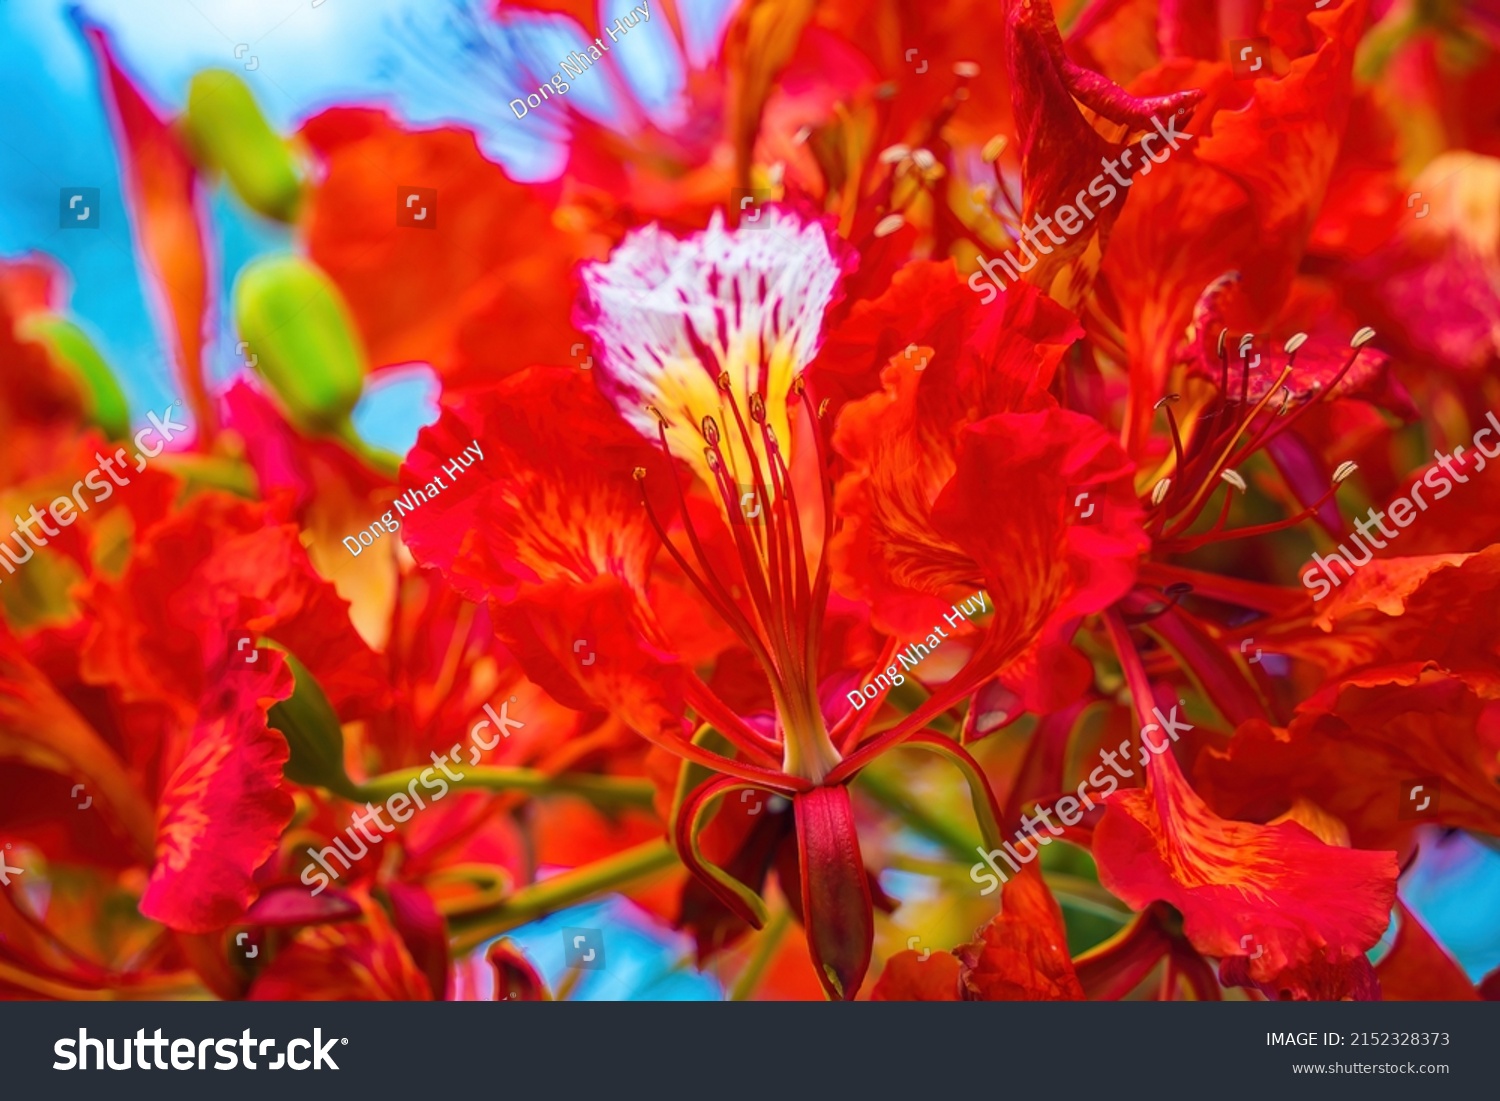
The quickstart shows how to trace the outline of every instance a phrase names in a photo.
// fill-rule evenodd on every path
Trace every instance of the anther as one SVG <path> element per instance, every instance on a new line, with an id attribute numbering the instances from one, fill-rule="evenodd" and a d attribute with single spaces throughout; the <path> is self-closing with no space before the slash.
<path id="1" fill-rule="evenodd" d="M 647 472 L 644 467 L 636 467 L 633 471 L 633 478 L 638 482 L 642 482 L 646 479 Z"/>
<path id="2" fill-rule="evenodd" d="M 757 392 L 750 395 L 749 408 L 751 418 L 757 423 L 764 423 L 766 418 L 766 413 L 764 401 L 761 395 Z"/>
<path id="3" fill-rule="evenodd" d="M 711 415 L 705 415 L 702 422 L 702 434 L 707 443 L 712 447 L 716 447 L 719 442 L 720 436 L 718 426 Z"/>
<path id="4" fill-rule="evenodd" d="M 1353 475 L 1358 469 L 1357 464 L 1352 461 L 1344 461 L 1335 471 L 1333 475 L 1333 481 L 1334 485 L 1340 484 Z"/>

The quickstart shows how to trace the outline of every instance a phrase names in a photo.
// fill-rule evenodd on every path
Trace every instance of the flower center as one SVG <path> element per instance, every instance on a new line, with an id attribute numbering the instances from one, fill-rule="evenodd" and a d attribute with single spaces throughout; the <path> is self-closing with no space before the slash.
<path id="1" fill-rule="evenodd" d="M 762 393 L 751 392 L 747 409 L 741 409 L 727 371 L 717 377 L 727 423 L 722 430 L 716 417 L 706 414 L 695 428 L 702 460 L 695 468 L 709 472 L 739 569 L 727 569 L 708 554 L 677 482 L 681 519 L 693 561 L 670 539 L 642 486 L 642 500 L 663 544 L 689 579 L 748 648 L 766 674 L 775 701 L 785 772 L 818 782 L 842 759 L 830 740 L 817 691 L 818 646 L 829 587 L 828 549 L 832 532 L 833 508 L 820 423 L 822 409 L 813 412 L 800 377 L 790 389 L 784 423 L 791 425 L 799 408 L 805 429 L 816 443 L 821 539 L 814 570 L 793 477 L 782 442 L 770 422 Z M 651 406 L 663 452 L 672 455 L 671 439 L 682 438 L 659 410 Z M 644 481 L 645 469 L 636 470 L 637 481 Z"/>

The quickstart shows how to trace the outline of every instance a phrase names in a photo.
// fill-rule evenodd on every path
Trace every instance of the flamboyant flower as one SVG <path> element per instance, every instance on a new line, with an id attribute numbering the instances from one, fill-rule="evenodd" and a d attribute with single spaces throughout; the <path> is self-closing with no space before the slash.
<path id="1" fill-rule="evenodd" d="M 454 509 L 415 516 L 409 544 L 471 598 L 490 598 L 497 629 L 530 675 L 560 701 L 615 710 L 644 736 L 720 777 L 689 783 L 672 818 L 681 859 L 737 914 L 758 926 L 765 911 L 755 892 L 703 858 L 696 839 L 711 801 L 751 786 L 791 799 L 800 908 L 820 978 L 830 995 L 853 998 L 865 973 L 873 934 L 871 889 L 860 851 L 847 782 L 882 750 L 907 740 L 949 754 L 968 774 L 985 821 L 996 811 L 982 773 L 961 747 L 923 727 L 1033 644 L 1049 616 L 1087 587 L 1089 539 L 1072 542 L 1061 520 L 1067 481 L 1109 480 L 1127 471 L 1098 429 L 1055 408 L 1042 390 L 1056 354 L 1040 343 L 1067 323 L 1043 304 L 1023 301 L 1013 316 L 971 336 L 979 344 L 921 377 L 891 366 L 888 384 L 911 403 L 917 385 L 946 429 L 967 414 L 971 427 L 926 470 L 900 470 L 900 456 L 850 448 L 858 478 L 888 477 L 911 507 L 856 540 L 845 534 L 853 510 L 834 499 L 836 462 L 810 368 L 850 256 L 823 224 L 772 206 L 758 224 L 728 231 L 716 216 L 701 234 L 677 240 L 652 227 L 629 237 L 606 264 L 585 268 L 581 324 L 595 340 L 597 392 L 579 373 L 531 368 L 491 391 L 458 400 L 419 441 L 403 479 L 423 485 L 472 440 L 486 440 L 496 456 L 466 477 L 475 490 Z M 703 680 L 664 624 L 680 615 L 654 609 L 661 586 L 694 599 L 730 633 L 704 661 L 742 652 L 768 688 L 767 714 L 741 717 Z M 827 667 L 830 590 L 850 569 L 901 592 L 911 614 L 877 619 L 885 644 L 869 668 Z M 914 641 L 963 655 L 962 668 L 907 717 L 873 735 L 898 649 Z M 1024 486 L 1025 518 L 1002 543 L 990 519 L 989 489 L 1007 481 Z M 963 289 L 949 268 L 933 277 L 960 310 Z M 883 676 L 854 709 L 835 692 Z M 1016 592 L 1011 579 L 1016 570 L 1031 570 L 1040 587 Z M 874 594 L 850 591 L 866 606 Z M 909 431 L 939 435 L 919 422 Z M 675 571 L 654 561 L 664 551 Z"/>

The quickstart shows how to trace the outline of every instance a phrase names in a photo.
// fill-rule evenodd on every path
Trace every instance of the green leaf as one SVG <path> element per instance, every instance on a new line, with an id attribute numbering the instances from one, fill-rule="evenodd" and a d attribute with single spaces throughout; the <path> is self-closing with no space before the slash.
<path id="1" fill-rule="evenodd" d="M 323 787 L 352 800 L 359 801 L 358 790 L 346 773 L 343 762 L 344 745 L 340 721 L 313 675 L 292 654 L 283 652 L 295 676 L 295 690 L 291 697 L 274 705 L 269 711 L 268 726 L 281 732 L 287 740 L 291 755 L 284 769 L 287 778 L 298 784 Z"/>

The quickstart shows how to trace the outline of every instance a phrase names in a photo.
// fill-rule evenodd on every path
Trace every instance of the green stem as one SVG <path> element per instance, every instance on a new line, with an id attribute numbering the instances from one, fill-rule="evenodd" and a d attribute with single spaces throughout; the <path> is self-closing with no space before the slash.
<path id="1" fill-rule="evenodd" d="M 360 436 L 350 420 L 346 418 L 333 429 L 333 435 L 369 467 L 384 476 L 395 480 L 402 462 L 402 457 L 386 450 L 369 444 Z"/>
<path id="2" fill-rule="evenodd" d="M 729 991 L 729 1000 L 736 1001 L 748 1000 L 758 985 L 791 922 L 791 913 L 784 908 L 776 912 L 758 938 L 753 955 Z"/>
<path id="3" fill-rule="evenodd" d="M 905 824 L 928 838 L 941 844 L 954 858 L 964 861 L 971 861 L 976 849 L 976 840 L 955 823 L 937 817 L 924 807 L 916 803 L 900 784 L 875 767 L 867 767 L 859 774 L 856 784 L 861 790 L 894 814 Z"/>
<path id="4" fill-rule="evenodd" d="M 677 852 L 665 839 L 648 842 L 594 863 L 563 873 L 521 889 L 495 905 L 454 919 L 450 924 L 453 948 L 459 952 L 467 951 L 493 937 L 555 911 L 619 889 L 677 865 Z"/>
<path id="5" fill-rule="evenodd" d="M 652 807 L 654 788 L 649 780 L 585 774 L 548 774 L 535 769 L 502 767 L 472 767 L 463 772 L 463 781 L 454 785 L 456 790 L 475 788 L 498 792 L 518 792 L 536 795 L 570 794 L 584 797 L 599 805 Z M 377 775 L 358 787 L 356 794 L 359 801 L 382 801 L 395 793 L 407 791 L 425 769 L 414 768 Z"/>

